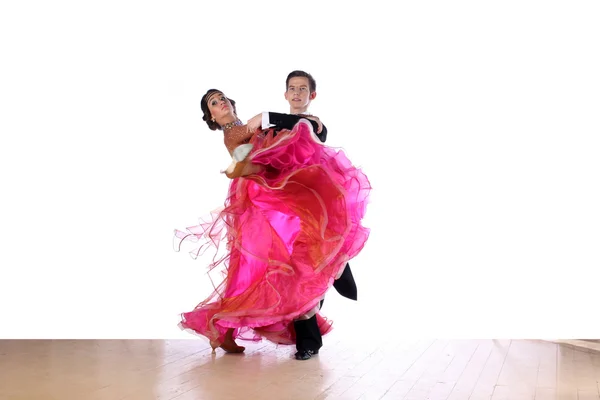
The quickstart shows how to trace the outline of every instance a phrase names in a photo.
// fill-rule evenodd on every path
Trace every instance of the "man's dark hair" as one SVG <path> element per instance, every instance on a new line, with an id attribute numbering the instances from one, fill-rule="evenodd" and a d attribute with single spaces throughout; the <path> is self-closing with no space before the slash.
<path id="1" fill-rule="evenodd" d="M 305 77 L 308 79 L 309 85 L 309 89 L 310 93 L 312 93 L 316 91 L 316 82 L 312 75 L 304 71 L 299 70 L 295 70 L 288 74 L 286 81 L 286 91 L 287 91 L 290 79 L 294 77 Z"/>

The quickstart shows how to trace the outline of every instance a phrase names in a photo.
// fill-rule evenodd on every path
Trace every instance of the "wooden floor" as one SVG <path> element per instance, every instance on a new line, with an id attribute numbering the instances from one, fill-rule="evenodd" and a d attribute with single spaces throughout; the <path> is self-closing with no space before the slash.
<path id="1" fill-rule="evenodd" d="M 319 355 L 308 361 L 293 360 L 293 347 L 273 345 L 267 342 L 248 345 L 245 355 L 228 355 L 219 350 L 215 356 L 203 339 L 161 340 L 43 340 L 0 340 L 0 399 L 19 400 L 98 400 L 281 399 L 399 399 L 495 400 L 546 399 L 599 399 L 600 352 L 561 343 L 527 340 L 414 340 L 370 342 L 360 339 L 342 340 L 333 333 L 326 338 L 324 347 Z"/>

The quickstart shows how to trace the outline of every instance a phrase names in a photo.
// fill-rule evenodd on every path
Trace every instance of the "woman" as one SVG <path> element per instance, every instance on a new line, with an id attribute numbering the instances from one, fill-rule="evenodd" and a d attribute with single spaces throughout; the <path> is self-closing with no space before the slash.
<path id="1" fill-rule="evenodd" d="M 187 232 L 175 231 L 179 246 L 186 240 L 205 242 L 192 253 L 197 255 L 204 245 L 214 245 L 218 250 L 223 239 L 227 243 L 225 255 L 211 264 L 211 268 L 223 264 L 227 270 L 223 281 L 208 298 L 191 311 L 183 314 L 181 325 L 209 338 L 212 348 L 220 347 L 229 352 L 240 352 L 245 349 L 235 343 L 235 339 L 259 340 L 263 337 L 279 344 L 295 344 L 293 324 L 294 319 L 308 318 L 318 312 L 318 304 L 345 266 L 346 262 L 358 254 L 368 238 L 369 230 L 361 225 L 370 189 L 367 177 L 350 163 L 344 154 L 322 145 L 316 137 L 310 122 L 304 118 L 291 129 L 250 132 L 237 117 L 234 101 L 229 99 L 220 91 L 211 88 L 202 98 L 201 107 L 210 130 L 223 130 L 225 145 L 232 157 L 232 163 L 225 173 L 232 179 L 224 208 L 207 223 L 187 228 Z M 317 313 L 322 336 L 330 331 L 332 325 Z"/>

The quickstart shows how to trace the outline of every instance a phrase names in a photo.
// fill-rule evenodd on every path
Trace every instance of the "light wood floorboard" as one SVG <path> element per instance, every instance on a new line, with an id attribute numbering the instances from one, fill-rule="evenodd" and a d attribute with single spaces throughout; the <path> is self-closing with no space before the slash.
<path id="1" fill-rule="evenodd" d="M 246 353 L 242 355 L 228 355 L 219 350 L 213 355 L 209 346 L 201 339 L 177 340 L 0 340 L 0 400 L 154 400 L 271 399 L 326 400 L 335 399 L 358 400 L 382 399 L 389 400 L 522 400 L 600 400 L 600 352 L 559 342 L 526 340 L 407 340 L 378 342 L 332 336 L 327 337 L 321 353 L 306 362 L 293 360 L 294 347 L 276 346 L 267 342 L 246 344 Z"/>

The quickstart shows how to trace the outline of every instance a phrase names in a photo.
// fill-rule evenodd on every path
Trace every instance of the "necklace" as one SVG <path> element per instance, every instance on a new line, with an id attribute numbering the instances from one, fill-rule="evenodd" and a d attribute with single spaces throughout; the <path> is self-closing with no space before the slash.
<path id="1" fill-rule="evenodd" d="M 222 126 L 223 130 L 227 130 L 230 129 L 235 126 L 240 126 L 244 124 L 238 119 L 237 120 L 233 122 L 227 123 Z"/>

